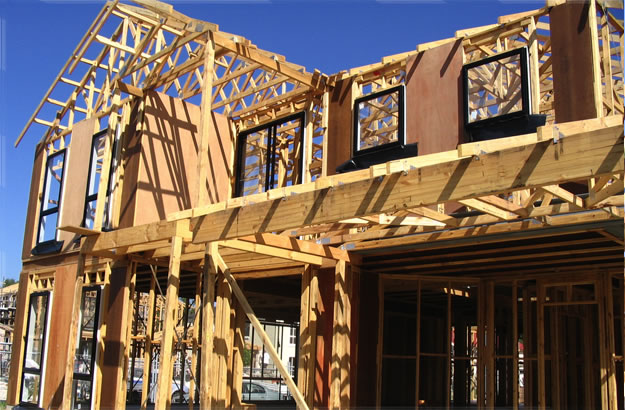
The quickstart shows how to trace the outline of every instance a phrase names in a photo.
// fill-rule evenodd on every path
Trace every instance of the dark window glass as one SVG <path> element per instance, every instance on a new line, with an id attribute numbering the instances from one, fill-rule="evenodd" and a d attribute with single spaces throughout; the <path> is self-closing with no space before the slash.
<path id="1" fill-rule="evenodd" d="M 74 361 L 73 389 L 72 393 L 73 401 L 72 409 L 90 408 L 91 404 L 93 378 L 94 374 L 95 355 L 97 343 L 97 332 L 99 320 L 99 311 L 100 287 L 83 288 L 81 304 L 80 326 Z"/>

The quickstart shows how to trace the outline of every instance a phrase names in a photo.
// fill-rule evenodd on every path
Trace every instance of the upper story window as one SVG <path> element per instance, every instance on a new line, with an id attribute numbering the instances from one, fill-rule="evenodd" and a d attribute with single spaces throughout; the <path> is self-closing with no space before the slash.
<path id="1" fill-rule="evenodd" d="M 305 116 L 303 112 L 243 132 L 238 135 L 237 164 L 235 196 L 244 196 L 263 192 L 272 189 L 301 183 L 303 164 L 303 154 Z"/>
<path id="2" fill-rule="evenodd" d="M 405 126 L 404 103 L 404 85 L 377 92 L 356 99 L 354 103 L 354 134 L 353 153 L 354 157 L 371 152 L 403 145 L 405 140 L 404 133 Z"/>
<path id="3" fill-rule="evenodd" d="M 66 150 L 61 150 L 48 157 L 45 170 L 45 175 L 38 227 L 37 243 L 51 242 L 57 240 L 57 227 L 59 216 L 63 186 L 64 167 L 66 154 Z"/>
<path id="4" fill-rule="evenodd" d="M 465 119 L 467 125 L 490 120 L 494 121 L 510 117 L 530 114 L 530 100 L 528 58 L 527 48 L 525 47 L 496 55 L 474 62 L 467 64 L 463 67 Z"/>
<path id="5" fill-rule="evenodd" d="M 93 137 L 91 151 L 91 155 L 88 178 L 83 221 L 83 226 L 90 229 L 94 229 L 97 204 L 97 199 L 104 162 L 107 131 L 106 129 L 96 133 Z M 109 181 L 106 193 L 102 225 L 103 229 L 112 229 L 112 216 L 111 195 L 114 190 L 117 167 L 117 156 L 115 155 L 118 141 L 120 134 L 118 128 L 112 150 L 110 171 L 109 172 Z"/>

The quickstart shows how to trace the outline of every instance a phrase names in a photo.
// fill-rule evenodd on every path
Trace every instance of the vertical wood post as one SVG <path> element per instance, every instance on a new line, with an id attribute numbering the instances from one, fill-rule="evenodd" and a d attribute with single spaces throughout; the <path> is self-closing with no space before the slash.
<path id="1" fill-rule="evenodd" d="M 141 399 L 141 410 L 145 410 L 147 408 L 148 396 L 151 384 L 152 350 L 153 327 L 155 312 L 155 294 L 156 280 L 153 274 L 150 280 L 150 287 L 148 297 L 148 315 L 145 338 L 144 353 L 143 385 Z"/>
<path id="2" fill-rule="evenodd" d="M 496 386 L 495 367 L 495 356 L 496 352 L 495 345 L 496 334 L 495 327 L 495 308 L 494 285 L 494 281 L 489 281 L 487 285 L 486 319 L 487 323 L 486 355 L 487 381 L 487 387 L 486 391 L 487 395 L 487 400 L 486 404 L 487 408 L 493 408 L 495 405 L 495 392 Z"/>
<path id="3" fill-rule="evenodd" d="M 199 272 L 196 279 L 195 294 L 195 314 L 193 323 L 192 346 L 192 350 L 191 371 L 193 372 L 193 376 L 190 381 L 189 390 L 189 410 L 193 410 L 196 399 L 196 386 L 199 386 L 198 381 L 198 376 L 197 372 L 198 366 L 198 344 L 200 327 L 200 323 L 202 304 L 201 300 L 202 280 L 203 273 Z"/>
<path id="4" fill-rule="evenodd" d="M 350 408 L 350 348 L 351 326 L 351 284 L 352 277 L 350 269 L 345 261 L 338 261 L 335 268 L 335 284 L 334 315 L 332 349 L 331 383 L 330 398 L 330 408 Z"/>
<path id="5" fill-rule="evenodd" d="M 229 283 L 221 272 L 218 276 L 218 282 L 216 308 L 215 315 L 215 330 L 213 342 L 212 377 L 213 384 L 212 391 L 212 405 L 218 408 L 222 408 L 227 407 L 228 368 L 231 348 L 230 331 L 231 301 L 232 294 Z"/>
<path id="6" fill-rule="evenodd" d="M 213 305 L 215 298 L 215 282 L 217 270 L 217 263 L 215 259 L 218 249 L 217 243 L 210 243 L 206 245 L 203 274 L 202 301 L 202 328 L 201 351 L 201 371 L 200 406 L 204 409 L 211 409 L 211 393 L 213 382 L 211 378 L 214 327 L 214 309 Z"/>
<path id="7" fill-rule="evenodd" d="M 246 315 L 241 305 L 238 301 L 234 301 L 234 308 L 235 312 L 234 317 L 233 326 L 232 326 L 234 333 L 232 361 L 232 369 L 230 402 L 231 408 L 240 408 L 242 405 L 243 397 L 242 393 L 243 371 L 243 354 L 245 347 L 244 333 L 246 320 Z"/>
<path id="8" fill-rule="evenodd" d="M 182 237 L 178 236 L 172 238 L 165 306 L 165 317 L 163 323 L 157 391 L 157 396 L 155 404 L 155 409 L 169 409 L 171 402 L 171 384 L 173 368 L 173 361 L 172 357 L 173 343 L 177 319 L 179 287 L 180 281 L 180 259 L 182 248 Z"/>
<path id="9" fill-rule="evenodd" d="M 513 388 L 512 400 L 513 410 L 518 410 L 519 394 L 519 378 L 518 380 L 519 367 L 518 332 L 518 281 L 513 279 L 512 288 L 512 345 L 513 358 L 512 362 L 513 368 L 512 372 L 513 372 L 512 378 Z"/>
<path id="10" fill-rule="evenodd" d="M 209 140 L 210 126 L 212 119 L 212 97 L 213 77 L 215 53 L 215 44 L 212 32 L 209 31 L 209 38 L 206 42 L 204 56 L 204 67 L 202 81 L 202 93 L 200 107 L 201 116 L 200 121 L 200 138 L 198 154 L 197 171 L 198 178 L 197 185 L 197 199 L 194 204 L 197 208 L 208 204 L 208 197 L 207 176 L 209 165 Z"/>
<path id="11" fill-rule="evenodd" d="M 545 326 L 544 315 L 545 289 L 544 285 L 541 281 L 537 281 L 537 333 L 538 343 L 538 359 L 537 363 L 538 367 L 538 402 L 539 410 L 546 410 L 546 384 L 545 363 L 546 365 L 545 356 L 545 334 L 544 330 Z"/>
<path id="12" fill-rule="evenodd" d="M 309 407 L 313 407 L 314 397 L 314 376 L 315 372 L 316 350 L 317 319 L 316 314 L 316 303 L 318 292 L 318 284 L 317 271 L 308 264 L 304 270 L 301 281 L 301 300 L 300 321 L 298 377 L 298 387 L 302 393 Z"/>
<path id="13" fill-rule="evenodd" d="M 116 407 L 125 407 L 126 401 L 126 396 L 128 389 L 128 385 L 127 381 L 128 377 L 128 370 L 131 350 L 133 329 L 132 325 L 134 313 L 134 303 L 136 280 L 136 262 L 129 262 L 127 277 L 128 285 L 128 300 L 126 306 L 127 311 L 126 316 L 122 316 L 123 323 L 122 328 L 125 329 L 124 340 L 124 349 L 120 351 L 120 364 L 122 368 L 122 372 L 118 376 L 118 391 L 121 393 L 117 396 Z M 134 377 L 134 373 L 131 377 L 131 384 Z"/>

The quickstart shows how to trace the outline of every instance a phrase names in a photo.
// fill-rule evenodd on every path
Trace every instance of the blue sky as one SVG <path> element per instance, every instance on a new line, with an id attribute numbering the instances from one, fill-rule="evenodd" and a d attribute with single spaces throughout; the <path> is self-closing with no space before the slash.
<path id="1" fill-rule="evenodd" d="M 283 0 L 184 0 L 172 2 L 176 10 L 193 17 L 218 24 L 221 30 L 244 36 L 261 48 L 285 55 L 287 60 L 304 66 L 310 71 L 317 69 L 327 74 L 379 61 L 384 56 L 415 49 L 418 44 L 454 36 L 456 30 L 495 23 L 498 16 L 544 7 L 544 0 L 485 0 L 481 1 L 459 0 L 347 0 L 329 1 Z M 13 143 L 55 77 L 102 6 L 102 1 L 67 0 L 62 1 L 15 0 L 0 0 L 0 277 L 17 279 L 21 268 L 21 252 L 34 149 L 41 135 L 29 133 L 16 150 Z"/>

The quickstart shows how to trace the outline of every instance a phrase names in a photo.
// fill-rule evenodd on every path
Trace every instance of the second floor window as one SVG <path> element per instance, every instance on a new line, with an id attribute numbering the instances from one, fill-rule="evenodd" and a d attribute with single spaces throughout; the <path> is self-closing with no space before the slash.
<path id="1" fill-rule="evenodd" d="M 354 105 L 354 133 L 353 156 L 357 157 L 361 154 L 404 144 L 404 86 L 398 86 L 370 94 L 355 100 Z"/>
<path id="2" fill-rule="evenodd" d="M 303 153 L 305 118 L 304 113 L 299 113 L 243 132 L 238 135 L 237 174 L 235 196 L 244 196 L 264 192 L 270 189 L 279 188 L 301 183 L 303 163 Z"/>
<path id="3" fill-rule="evenodd" d="M 94 135 L 92 145 L 85 203 L 83 226 L 90 229 L 94 229 L 97 204 L 97 199 L 104 162 L 107 130 L 103 130 Z M 119 135 L 118 131 L 113 145 L 111 158 L 111 165 L 109 173 L 109 181 L 106 194 L 102 224 L 102 229 L 108 229 L 112 228 L 112 208 L 110 202 L 111 193 L 114 188 L 117 163 L 115 154 Z"/>
<path id="4" fill-rule="evenodd" d="M 63 185 L 64 168 L 66 152 L 65 150 L 61 150 L 48 157 L 45 170 L 45 175 L 39 220 L 38 229 L 37 243 L 41 243 L 53 241 L 57 239 L 57 228 Z"/>

